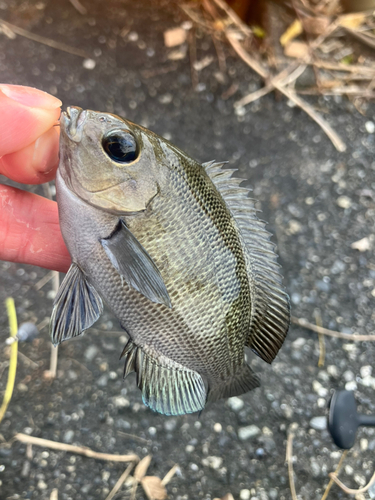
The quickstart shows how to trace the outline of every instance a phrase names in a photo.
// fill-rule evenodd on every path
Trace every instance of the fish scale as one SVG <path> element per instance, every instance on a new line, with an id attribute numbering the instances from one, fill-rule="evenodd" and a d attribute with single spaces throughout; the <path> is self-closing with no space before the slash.
<path id="1" fill-rule="evenodd" d="M 264 360 L 271 362 L 284 340 L 289 324 L 289 299 L 283 288 L 274 249 L 262 222 L 258 220 L 247 190 L 238 186 L 241 180 L 232 178 L 233 171 L 223 169 L 223 164 L 208 163 L 201 165 L 164 139 L 141 127 L 111 114 L 71 108 L 62 117 L 59 166 L 56 184 L 62 234 L 72 257 L 72 265 L 55 300 L 50 329 L 53 342 L 57 343 L 80 334 L 92 325 L 102 312 L 102 299 L 107 303 L 125 330 L 128 340 L 121 355 L 125 361 L 124 375 L 135 371 L 144 402 L 153 410 L 170 416 L 202 410 L 206 402 L 241 394 L 259 385 L 259 380 L 245 361 L 245 346 L 249 346 Z M 81 312 L 69 316 L 69 311 Z"/>

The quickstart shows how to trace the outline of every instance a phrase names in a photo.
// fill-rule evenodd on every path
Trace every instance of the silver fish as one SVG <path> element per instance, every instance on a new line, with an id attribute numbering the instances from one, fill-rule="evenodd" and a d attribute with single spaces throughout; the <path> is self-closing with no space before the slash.
<path id="1" fill-rule="evenodd" d="M 92 326 L 102 313 L 104 300 L 119 320 L 128 338 L 121 357 L 125 359 L 124 376 L 135 370 L 144 403 L 152 409 L 165 415 L 178 415 L 202 410 L 207 402 L 242 394 L 258 386 L 260 381 L 245 361 L 245 346 L 249 347 L 266 362 L 272 362 L 283 342 L 289 326 L 290 316 L 289 299 L 283 287 L 276 254 L 263 222 L 258 220 L 253 202 L 248 197 L 248 190 L 239 186 L 242 180 L 232 177 L 233 172 L 214 162 L 200 164 L 163 138 L 142 127 L 112 114 L 71 107 L 61 117 L 60 161 L 56 181 L 58 207 L 62 233 L 72 258 L 72 264 L 56 296 L 50 326 L 51 337 L 54 345 L 79 335 Z"/>

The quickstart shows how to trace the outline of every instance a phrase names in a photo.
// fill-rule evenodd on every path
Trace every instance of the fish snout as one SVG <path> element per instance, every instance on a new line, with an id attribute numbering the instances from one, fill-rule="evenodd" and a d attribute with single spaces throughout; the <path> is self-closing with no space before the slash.
<path id="1" fill-rule="evenodd" d="M 86 121 L 87 115 L 87 111 L 79 107 L 73 106 L 69 106 L 66 111 L 62 113 L 61 123 L 64 130 L 70 139 L 75 142 L 80 142 L 82 138 L 83 133 L 83 129 Z"/>

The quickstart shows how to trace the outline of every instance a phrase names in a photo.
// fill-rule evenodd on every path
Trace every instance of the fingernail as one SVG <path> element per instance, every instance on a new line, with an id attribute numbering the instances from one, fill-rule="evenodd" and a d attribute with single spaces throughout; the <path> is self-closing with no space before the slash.
<path id="1" fill-rule="evenodd" d="M 63 104 L 59 99 L 47 93 L 40 90 L 34 88 L 17 85 L 12 85 L 0 84 L 0 89 L 7 97 L 20 103 L 26 106 L 51 110 L 59 107 Z"/>

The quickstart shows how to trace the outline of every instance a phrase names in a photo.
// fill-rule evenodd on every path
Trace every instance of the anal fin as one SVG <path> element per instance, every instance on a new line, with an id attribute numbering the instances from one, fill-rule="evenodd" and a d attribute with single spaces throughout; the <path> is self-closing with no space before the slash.
<path id="1" fill-rule="evenodd" d="M 70 267 L 60 287 L 56 296 L 50 322 L 50 334 L 53 345 L 57 345 L 64 341 L 77 336 L 81 334 L 95 323 L 102 313 L 103 309 L 102 301 L 96 290 L 87 281 L 85 276 L 79 267 L 74 262 Z"/>
<path id="2" fill-rule="evenodd" d="M 206 399 L 206 391 L 202 377 L 197 372 L 188 369 L 174 362 L 168 358 L 157 359 L 151 355 L 145 353 L 143 349 L 129 340 L 125 347 L 121 356 L 125 358 L 124 376 L 133 371 L 137 372 L 137 384 L 142 392 L 142 397 L 144 404 L 154 411 L 167 415 L 181 415 L 201 411 L 204 407 Z"/>
<path id="3" fill-rule="evenodd" d="M 223 398 L 227 398 L 241 395 L 260 386 L 260 378 L 255 374 L 247 363 L 244 363 L 240 369 L 233 375 L 225 380 L 221 383 L 209 388 L 207 399 L 207 402 L 213 402 Z"/>

